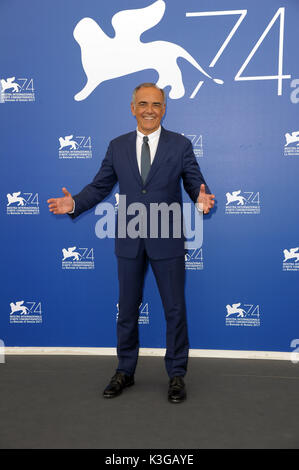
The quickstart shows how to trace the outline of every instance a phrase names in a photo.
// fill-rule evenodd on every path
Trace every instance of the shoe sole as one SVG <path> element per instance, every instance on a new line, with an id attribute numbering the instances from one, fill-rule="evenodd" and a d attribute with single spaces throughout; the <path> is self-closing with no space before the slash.
<path id="1" fill-rule="evenodd" d="M 183 398 L 179 399 L 175 399 L 168 397 L 168 401 L 171 403 L 175 403 L 175 404 L 184 402 L 185 401 L 187 397 L 186 396 Z"/>

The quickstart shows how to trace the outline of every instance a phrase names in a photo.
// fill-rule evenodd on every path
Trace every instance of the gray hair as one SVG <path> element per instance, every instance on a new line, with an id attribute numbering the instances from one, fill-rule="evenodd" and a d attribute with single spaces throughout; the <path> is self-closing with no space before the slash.
<path id="1" fill-rule="evenodd" d="M 155 88 L 161 92 L 163 98 L 163 102 L 165 105 L 166 101 L 166 96 L 164 90 L 160 88 L 154 83 L 147 82 L 139 85 L 134 89 L 132 96 L 132 102 L 135 106 L 135 99 L 137 91 L 141 88 L 148 88 L 152 87 Z"/>

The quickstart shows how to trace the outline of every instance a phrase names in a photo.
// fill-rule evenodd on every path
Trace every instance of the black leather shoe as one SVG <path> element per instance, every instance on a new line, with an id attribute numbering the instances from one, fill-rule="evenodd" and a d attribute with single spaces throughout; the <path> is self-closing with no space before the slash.
<path id="1" fill-rule="evenodd" d="M 122 372 L 116 372 L 116 374 L 112 377 L 110 382 L 108 386 L 104 389 L 103 396 L 106 398 L 112 398 L 117 396 L 122 392 L 124 388 L 130 386 L 134 384 L 134 376 L 129 376 Z"/>
<path id="2" fill-rule="evenodd" d="M 169 401 L 173 403 L 179 403 L 185 400 L 186 399 L 186 395 L 185 384 L 182 376 L 176 376 L 169 380 L 168 399 Z"/>

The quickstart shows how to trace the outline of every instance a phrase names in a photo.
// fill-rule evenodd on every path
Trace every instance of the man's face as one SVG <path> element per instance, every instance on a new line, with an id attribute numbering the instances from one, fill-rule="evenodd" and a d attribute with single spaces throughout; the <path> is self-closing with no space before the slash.
<path id="1" fill-rule="evenodd" d="M 155 131 L 159 128 L 161 120 L 165 112 L 166 107 L 163 101 L 163 97 L 161 91 L 153 87 L 141 87 L 136 93 L 135 99 L 135 103 L 131 103 L 131 109 L 132 113 L 136 118 L 137 122 L 138 130 L 144 134 L 147 135 Z"/>

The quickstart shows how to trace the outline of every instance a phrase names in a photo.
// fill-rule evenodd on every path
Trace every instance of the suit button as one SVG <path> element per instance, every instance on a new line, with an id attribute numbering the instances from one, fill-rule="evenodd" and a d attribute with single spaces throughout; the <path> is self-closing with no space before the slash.
<path id="1" fill-rule="evenodd" d="M 146 188 L 145 190 L 144 188 L 142 191 L 143 194 L 146 194 L 147 192 Z"/>

